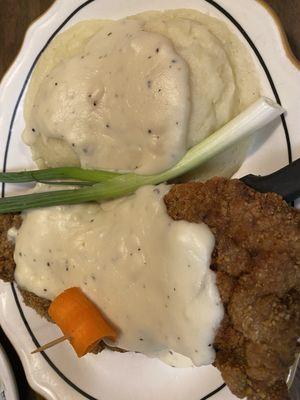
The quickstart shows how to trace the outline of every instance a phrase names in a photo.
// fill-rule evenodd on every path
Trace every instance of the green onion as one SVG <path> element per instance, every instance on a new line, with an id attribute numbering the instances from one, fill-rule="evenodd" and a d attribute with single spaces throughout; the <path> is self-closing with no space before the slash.
<path id="1" fill-rule="evenodd" d="M 54 168 L 39 170 L 18 172 L 0 173 L 0 182 L 11 183 L 17 183 L 34 182 L 32 181 L 40 182 L 53 180 L 66 179 L 75 179 L 93 183 L 100 182 L 104 182 L 109 179 L 113 178 L 121 174 L 120 173 L 107 171 L 96 170 L 92 170 L 84 169 L 76 167 L 62 167 L 58 168 Z"/>
<path id="2" fill-rule="evenodd" d="M 41 183 L 46 185 L 63 186 L 70 186 L 68 187 L 77 186 L 92 186 L 96 183 L 92 182 L 80 181 L 53 181 L 55 180 L 47 181 L 39 180 L 35 182 Z"/>
<path id="3" fill-rule="evenodd" d="M 159 174 L 146 176 L 129 173 L 117 173 L 106 171 L 85 170 L 78 168 L 65 168 L 36 171 L 30 176 L 30 172 L 26 172 L 22 179 L 30 179 L 34 177 L 44 178 L 47 173 L 47 180 L 58 179 L 58 172 L 63 179 L 67 178 L 80 179 L 86 182 L 100 182 L 88 187 L 78 189 L 62 190 L 8 197 L 0 200 L 0 213 L 15 212 L 33 208 L 69 204 L 75 204 L 93 201 L 101 201 L 115 198 L 131 194 L 139 187 L 150 184 L 155 185 L 177 177 L 199 166 L 242 139 L 244 139 L 260 129 L 284 112 L 283 108 L 269 99 L 263 97 L 248 108 L 223 127 L 189 150 L 181 160 L 173 167 Z M 6 173 L 4 177 L 5 182 L 12 182 L 9 177 L 11 173 Z M 22 173 L 17 178 L 14 172 L 13 179 L 19 179 Z M 3 179 L 0 174 L 0 181 Z"/>

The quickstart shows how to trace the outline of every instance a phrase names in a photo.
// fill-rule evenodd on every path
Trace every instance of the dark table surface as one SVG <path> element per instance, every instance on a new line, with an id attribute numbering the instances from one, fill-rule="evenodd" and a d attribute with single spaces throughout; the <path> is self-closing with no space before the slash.
<path id="1" fill-rule="evenodd" d="M 14 59 L 21 45 L 26 30 L 30 23 L 45 11 L 55 1 L 51 0 L 0 0 L 0 79 Z M 300 61 L 300 0 L 265 0 L 265 2 L 272 6 L 280 18 L 286 31 L 289 42 L 294 53 Z M 24 373 L 22 366 L 16 353 L 5 336 L 0 327 L 0 341 L 8 353 L 17 379 L 21 400 L 42 400 L 42 397 L 33 392 L 28 385 Z M 231 0 L 235 2 L 241 0 Z"/>

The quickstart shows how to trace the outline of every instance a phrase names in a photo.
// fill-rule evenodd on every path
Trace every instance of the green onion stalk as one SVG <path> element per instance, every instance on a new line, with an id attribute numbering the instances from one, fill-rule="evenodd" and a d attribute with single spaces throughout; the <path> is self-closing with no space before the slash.
<path id="1" fill-rule="evenodd" d="M 74 167 L 51 168 L 42 170 L 4 173 L 0 174 L 0 182 L 12 183 L 39 182 L 56 185 L 78 185 L 80 188 L 34 193 L 8 197 L 0 199 L 0 213 L 17 212 L 28 209 L 61 205 L 76 204 L 94 201 L 102 201 L 132 194 L 140 187 L 146 185 L 156 185 L 178 177 L 200 166 L 239 141 L 248 137 L 258 132 L 262 132 L 262 128 L 284 112 L 283 108 L 268 98 L 262 97 L 232 120 L 217 131 L 187 151 L 183 158 L 174 166 L 162 173 L 151 175 L 144 175 L 98 170 L 90 170 Z"/>

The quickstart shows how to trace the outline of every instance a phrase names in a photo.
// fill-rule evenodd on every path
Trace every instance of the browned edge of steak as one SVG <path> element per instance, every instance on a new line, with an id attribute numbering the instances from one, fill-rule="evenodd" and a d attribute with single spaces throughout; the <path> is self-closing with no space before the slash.
<path id="1" fill-rule="evenodd" d="M 250 400 L 284 400 L 289 398 L 286 383 L 287 374 L 297 352 L 297 339 L 300 335 L 300 213 L 286 204 L 278 195 L 269 193 L 263 194 L 256 192 L 238 180 L 230 180 L 222 178 L 215 178 L 203 183 L 188 183 L 174 186 L 164 198 L 168 213 L 174 219 L 207 224 L 214 234 L 216 241 L 211 268 L 216 272 L 218 289 L 225 309 L 225 316 L 215 339 L 216 358 L 215 365 L 221 372 L 224 379 L 232 392 L 240 398 L 246 397 Z"/>

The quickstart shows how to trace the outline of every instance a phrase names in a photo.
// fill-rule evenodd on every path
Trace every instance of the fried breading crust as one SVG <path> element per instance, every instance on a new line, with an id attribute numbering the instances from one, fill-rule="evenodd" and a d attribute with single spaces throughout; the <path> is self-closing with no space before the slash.
<path id="1" fill-rule="evenodd" d="M 276 194 L 259 194 L 238 181 L 215 178 L 205 183 L 192 183 L 175 185 L 165 197 L 165 201 L 168 213 L 174 220 L 186 220 L 192 222 L 205 222 L 215 235 L 216 243 L 211 268 L 216 272 L 218 289 L 225 309 L 225 316 L 215 339 L 216 358 L 215 365 L 221 372 L 226 383 L 234 394 L 242 398 L 247 396 L 249 400 L 284 400 L 289 398 L 285 382 L 289 367 L 293 361 L 297 345 L 297 339 L 300 335 L 300 213 L 290 207 Z M 0 278 L 12 282 L 15 265 L 13 261 L 13 244 L 7 241 L 7 231 L 11 226 L 20 224 L 20 217 L 12 215 L 0 215 Z M 47 311 L 50 302 L 26 291 L 21 290 L 25 303 L 36 310 L 39 314 L 49 319 Z M 100 352 L 104 347 L 101 342 L 94 352 Z"/>
<path id="2" fill-rule="evenodd" d="M 284 400 L 289 398 L 285 381 L 297 349 L 297 339 L 300 335 L 300 213 L 290 207 L 276 194 L 261 194 L 256 192 L 237 180 L 215 178 L 205 183 L 191 183 L 175 185 L 165 197 L 168 214 L 174 219 L 207 224 L 214 234 L 216 241 L 211 268 L 216 271 L 218 288 L 225 308 L 225 316 L 215 339 L 216 358 L 215 365 L 221 372 L 225 381 L 233 393 L 241 398 L 246 397 L 250 400 Z"/>
<path id="3" fill-rule="evenodd" d="M 4 215 L 0 215 L 0 278 L 6 282 L 12 282 L 14 277 L 14 272 L 15 266 L 13 254 L 14 252 L 14 243 L 8 240 L 7 233 L 9 229 L 13 227 L 18 228 L 21 224 L 21 218 L 19 214 L 6 214 Z"/>

